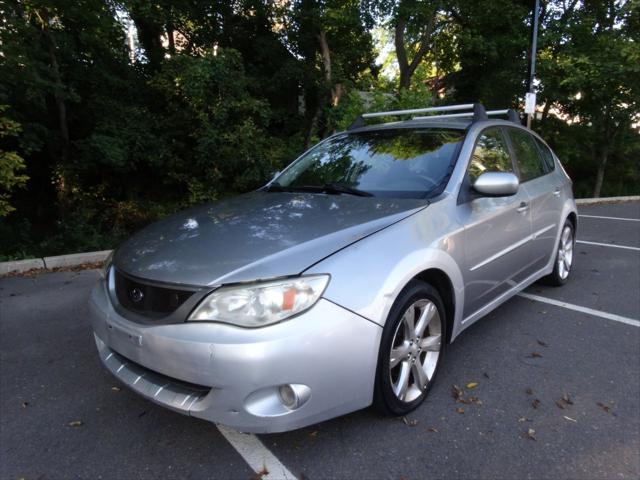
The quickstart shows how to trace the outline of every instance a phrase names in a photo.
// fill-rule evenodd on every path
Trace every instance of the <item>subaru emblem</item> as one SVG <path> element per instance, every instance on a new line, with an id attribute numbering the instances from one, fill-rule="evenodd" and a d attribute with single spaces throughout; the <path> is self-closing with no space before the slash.
<path id="1" fill-rule="evenodd" d="M 138 303 L 142 301 L 144 297 L 144 294 L 140 288 L 134 287 L 129 293 L 130 298 L 133 302 Z"/>

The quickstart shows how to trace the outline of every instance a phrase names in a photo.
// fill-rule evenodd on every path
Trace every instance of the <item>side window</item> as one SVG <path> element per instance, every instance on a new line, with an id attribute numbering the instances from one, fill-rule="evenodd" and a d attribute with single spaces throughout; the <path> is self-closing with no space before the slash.
<path id="1" fill-rule="evenodd" d="M 550 149 L 541 141 L 537 138 L 534 137 L 536 142 L 538 146 L 544 162 L 549 172 L 555 170 L 555 164 L 553 155 Z"/>
<path id="2" fill-rule="evenodd" d="M 545 174 L 545 170 L 543 162 L 533 137 L 524 130 L 509 129 L 509 133 L 515 153 L 520 173 L 520 183 L 536 178 Z"/>
<path id="3" fill-rule="evenodd" d="M 511 160 L 504 136 L 500 128 L 489 128 L 481 133 L 476 142 L 468 170 L 469 176 L 472 183 L 484 172 L 513 172 L 513 168 Z"/>

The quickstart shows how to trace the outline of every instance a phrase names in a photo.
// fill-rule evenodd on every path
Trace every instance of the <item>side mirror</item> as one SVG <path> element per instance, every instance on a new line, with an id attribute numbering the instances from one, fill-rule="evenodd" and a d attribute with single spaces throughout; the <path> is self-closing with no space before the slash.
<path id="1" fill-rule="evenodd" d="M 513 173 L 499 172 L 487 172 L 482 174 L 478 177 L 472 187 L 481 195 L 498 197 L 503 196 L 511 196 L 518 192 L 519 185 L 519 181 L 517 176 Z"/>

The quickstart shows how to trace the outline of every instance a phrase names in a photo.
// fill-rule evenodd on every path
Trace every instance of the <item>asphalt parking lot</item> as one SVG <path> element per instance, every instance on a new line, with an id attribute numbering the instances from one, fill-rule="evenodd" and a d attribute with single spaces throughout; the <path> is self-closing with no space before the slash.
<path id="1" fill-rule="evenodd" d="M 432 478 L 567 479 L 640 478 L 640 202 L 581 206 L 573 278 L 561 289 L 535 284 L 526 291 L 546 301 L 515 297 L 469 329 L 450 346 L 442 372 L 425 403 L 406 419 L 382 418 L 368 409 L 290 433 L 242 437 L 238 434 L 229 441 L 215 425 L 163 409 L 125 389 L 101 367 L 85 316 L 87 296 L 99 273 L 95 270 L 41 274 L 35 277 L 0 278 L 0 478 L 50 479 L 67 478 L 278 478 L 288 472 L 300 479 L 345 478 L 399 479 Z M 457 402 L 452 393 L 453 384 L 463 388 L 463 399 L 476 398 L 472 403 Z M 265 451 L 273 455 L 263 463 L 272 470 L 255 473 Z M 274 471 L 274 464 L 287 470 Z"/>

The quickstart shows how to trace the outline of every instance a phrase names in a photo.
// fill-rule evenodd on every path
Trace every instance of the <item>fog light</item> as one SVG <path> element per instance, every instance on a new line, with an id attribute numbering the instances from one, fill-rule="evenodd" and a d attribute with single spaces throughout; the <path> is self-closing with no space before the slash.
<path id="1" fill-rule="evenodd" d="M 298 405 L 298 396 L 292 386 L 288 384 L 284 385 L 281 385 L 278 389 L 279 396 L 281 401 L 284 406 L 290 409 L 295 409 Z"/>

